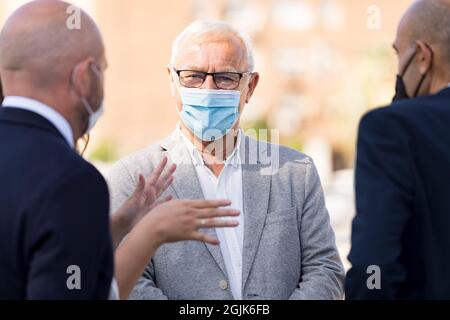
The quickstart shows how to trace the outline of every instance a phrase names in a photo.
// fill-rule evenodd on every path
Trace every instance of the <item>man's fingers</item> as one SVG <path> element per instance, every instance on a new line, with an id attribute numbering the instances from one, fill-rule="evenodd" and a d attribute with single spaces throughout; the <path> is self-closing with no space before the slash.
<path id="1" fill-rule="evenodd" d="M 211 219 L 199 219 L 198 222 L 198 228 L 218 228 L 235 227 L 239 225 L 238 221 L 231 220 Z"/>
<path id="2" fill-rule="evenodd" d="M 173 183 L 174 177 L 171 175 L 165 180 L 160 179 L 155 187 L 157 194 L 158 198 L 164 191 L 166 191 L 169 186 Z"/>
<path id="3" fill-rule="evenodd" d="M 207 208 L 214 208 L 223 207 L 231 205 L 231 201 L 229 200 L 186 200 L 185 202 L 186 204 L 198 209 Z"/>
<path id="4" fill-rule="evenodd" d="M 204 219 L 222 217 L 233 217 L 241 215 L 239 210 L 231 209 L 200 209 L 198 210 L 197 211 L 197 218 Z"/>
<path id="5" fill-rule="evenodd" d="M 172 176 L 170 176 L 165 182 L 163 186 L 160 188 L 158 193 L 161 194 L 165 191 L 166 191 L 169 186 L 173 183 L 174 177 Z"/>
<path id="6" fill-rule="evenodd" d="M 176 164 L 171 164 L 165 171 L 163 175 L 159 178 L 159 181 L 163 181 L 167 180 L 170 176 L 172 176 L 176 169 Z"/>
<path id="7" fill-rule="evenodd" d="M 172 176 L 174 172 L 175 172 L 177 167 L 176 164 L 172 164 L 168 167 L 167 172 L 165 175 L 166 180 L 168 178 L 166 177 Z"/>
<path id="8" fill-rule="evenodd" d="M 158 165 L 152 172 L 150 175 L 148 182 L 148 184 L 156 184 L 156 183 L 160 177 L 168 161 L 168 159 L 167 157 L 163 157 L 163 158 Z"/>
<path id="9" fill-rule="evenodd" d="M 139 174 L 138 179 L 138 183 L 135 190 L 135 194 L 144 191 L 145 187 L 145 179 L 142 174 Z"/>
<path id="10" fill-rule="evenodd" d="M 193 240 L 194 240 L 207 243 L 214 245 L 218 245 L 220 244 L 219 240 L 209 235 L 199 232 L 194 232 L 192 239 Z"/>

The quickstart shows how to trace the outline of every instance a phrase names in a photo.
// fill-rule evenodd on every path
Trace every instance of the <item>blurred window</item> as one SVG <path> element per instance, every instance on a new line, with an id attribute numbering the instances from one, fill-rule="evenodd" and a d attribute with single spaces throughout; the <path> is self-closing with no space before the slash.
<path id="1" fill-rule="evenodd" d="M 325 30 L 330 31 L 335 31 L 343 27 L 345 20 L 345 16 L 343 7 L 334 0 L 323 0 L 319 7 L 319 11 L 321 23 Z"/>
<path id="2" fill-rule="evenodd" d="M 273 62 L 275 66 L 278 70 L 286 75 L 291 76 L 297 76 L 301 75 L 305 73 L 307 69 L 307 52 L 304 48 L 294 47 L 287 47 L 283 48 L 279 48 L 274 50 L 273 55 Z"/>
<path id="3" fill-rule="evenodd" d="M 300 127 L 301 121 L 303 117 L 303 111 L 305 107 L 305 99 L 302 95 L 294 94 L 285 94 L 280 96 L 278 103 L 273 113 L 274 117 L 274 123 L 272 123 L 272 128 L 279 129 L 281 135 L 293 135 L 297 133 Z"/>
<path id="4" fill-rule="evenodd" d="M 261 31 L 266 21 L 266 11 L 263 5 L 262 1 L 249 0 L 245 1 L 239 0 L 229 0 L 226 5 L 225 10 L 225 19 L 232 25 L 236 28 L 245 31 L 251 35 Z"/>
<path id="5" fill-rule="evenodd" d="M 317 21 L 317 17 L 315 12 L 312 6 L 308 1 L 302 0 L 279 0 L 274 3 L 273 11 L 272 16 L 273 22 L 276 26 L 286 30 L 293 31 L 311 31 L 316 25 Z"/>

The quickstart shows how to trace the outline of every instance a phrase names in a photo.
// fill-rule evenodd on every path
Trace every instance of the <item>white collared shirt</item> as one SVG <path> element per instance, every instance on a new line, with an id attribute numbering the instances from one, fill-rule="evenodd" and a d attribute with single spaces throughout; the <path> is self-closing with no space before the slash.
<path id="1" fill-rule="evenodd" d="M 52 108 L 36 100 L 24 97 L 18 96 L 6 96 L 2 104 L 2 107 L 6 107 L 15 108 L 26 110 L 37 114 L 43 117 L 53 124 L 59 132 L 60 132 L 72 149 L 74 148 L 73 132 L 68 122 L 62 115 Z"/>
<path id="2" fill-rule="evenodd" d="M 238 133 L 236 146 L 232 154 L 226 159 L 224 168 L 218 177 L 206 166 L 200 153 L 193 144 L 180 130 L 180 134 L 183 138 L 192 159 L 205 199 L 229 199 L 232 203 L 230 207 L 241 212 L 240 217 L 226 218 L 222 219 L 230 219 L 239 221 L 239 225 L 234 228 L 216 228 L 216 232 L 220 243 L 220 247 L 228 276 L 229 283 L 233 297 L 237 300 L 242 300 L 242 271 L 244 227 L 242 180 L 242 171 L 239 147 L 240 147 L 242 131 Z"/>

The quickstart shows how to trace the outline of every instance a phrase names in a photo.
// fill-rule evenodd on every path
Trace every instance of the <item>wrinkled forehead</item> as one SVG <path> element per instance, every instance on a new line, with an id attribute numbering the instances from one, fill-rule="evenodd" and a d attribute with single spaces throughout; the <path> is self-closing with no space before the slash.
<path id="1" fill-rule="evenodd" d="M 238 36 L 231 34 L 203 34 L 205 35 L 192 36 L 185 39 L 180 43 L 175 61 L 175 67 L 178 69 L 189 69 L 210 72 L 232 71 L 235 72 L 246 72 L 248 68 L 248 60 L 246 48 L 244 42 Z"/>

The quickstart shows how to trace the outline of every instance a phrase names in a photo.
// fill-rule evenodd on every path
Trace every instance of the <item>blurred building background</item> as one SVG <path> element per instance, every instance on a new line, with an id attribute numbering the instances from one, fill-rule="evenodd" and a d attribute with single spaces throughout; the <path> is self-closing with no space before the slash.
<path id="1" fill-rule="evenodd" d="M 94 131 L 87 153 L 89 158 L 97 163 L 110 163 L 122 156 L 150 144 L 173 130 L 177 117 L 176 109 L 171 99 L 166 68 L 169 60 L 172 41 L 181 30 L 195 19 L 218 19 L 228 21 L 237 28 L 248 32 L 254 41 L 256 69 L 261 75 L 261 80 L 253 99 L 244 112 L 243 125 L 248 128 L 270 128 L 279 130 L 282 143 L 309 154 L 316 161 L 325 189 L 329 211 L 336 233 L 341 256 L 345 259 L 349 248 L 350 222 L 354 214 L 353 195 L 353 167 L 357 126 L 361 115 L 370 108 L 388 104 L 394 93 L 396 62 L 391 45 L 395 37 L 396 26 L 403 12 L 412 1 L 408 0 L 169 0 L 162 1 L 137 0 L 78 0 L 73 2 L 88 11 L 98 22 L 104 35 L 110 68 L 107 72 L 106 86 L 105 115 Z M 0 0 L 0 19 L 4 19 L 25 0 Z"/>

